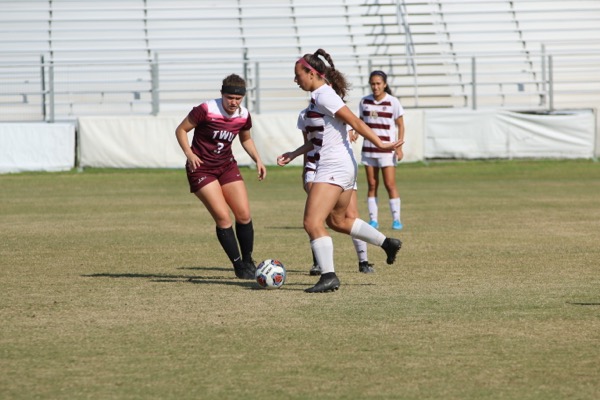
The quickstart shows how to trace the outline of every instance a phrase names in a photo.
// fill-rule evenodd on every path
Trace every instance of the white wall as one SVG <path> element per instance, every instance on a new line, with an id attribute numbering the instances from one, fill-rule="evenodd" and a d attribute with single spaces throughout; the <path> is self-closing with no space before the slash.
<path id="1" fill-rule="evenodd" d="M 131 118 L 115 117 L 83 117 L 79 119 L 79 127 L 81 148 L 80 153 L 80 162 L 82 167 L 153 168 L 157 167 L 180 168 L 185 164 L 185 158 L 175 138 L 175 129 L 185 115 L 179 116 L 135 117 Z M 277 156 L 287 151 L 293 150 L 303 144 L 302 133 L 296 128 L 297 114 L 293 113 L 253 115 L 253 137 L 258 151 L 266 165 L 275 165 Z M 422 111 L 411 111 L 405 116 L 406 126 L 405 162 L 417 161 L 423 159 Z M 233 150 L 239 165 L 251 165 L 252 161 L 238 142 L 234 141 Z M 360 160 L 360 149 L 362 145 L 362 138 L 352 145 L 358 160 Z M 291 165 L 301 165 L 303 159 L 297 158 Z"/>
<path id="2" fill-rule="evenodd" d="M 593 110 L 578 110 L 558 112 L 551 114 L 532 114 L 502 110 L 474 111 L 462 109 L 460 110 L 437 110 L 425 112 L 425 158 L 458 158 L 462 159 L 495 158 L 593 158 L 595 147 L 595 116 Z"/>
<path id="3" fill-rule="evenodd" d="M 0 173 L 9 173 L 31 171 L 64 171 L 73 168 L 75 161 L 75 128 L 73 124 L 23 123 L 5 123 L 0 125 Z"/>
<path id="4" fill-rule="evenodd" d="M 502 110 L 476 111 L 462 110 L 407 110 L 404 118 L 406 130 L 403 163 L 435 158 L 458 158 L 463 159 L 496 158 L 593 158 L 595 145 L 595 114 L 590 110 L 569 111 L 547 115 L 528 114 Z M 81 166 L 104 167 L 180 167 L 184 165 L 185 159 L 175 139 L 174 130 L 183 117 L 162 116 L 164 117 L 122 118 L 92 117 L 80 119 L 81 153 Z M 297 115 L 292 113 L 253 115 L 253 136 L 258 150 L 266 165 L 275 165 L 277 156 L 302 145 L 302 135 L 296 128 Z M 236 140 L 233 150 L 240 165 L 250 165 L 251 161 Z M 361 138 L 353 146 L 357 160 L 360 160 Z M 300 157 L 292 165 L 301 165 Z"/>
<path id="5" fill-rule="evenodd" d="M 529 114 L 502 110 L 416 110 L 408 109 L 404 117 L 406 128 L 403 163 L 435 158 L 457 158 L 464 159 L 487 158 L 594 158 L 596 145 L 596 114 L 591 110 L 564 111 L 548 115 Z M 79 158 L 81 167 L 143 168 L 183 168 L 185 159 L 175 138 L 175 128 L 185 115 L 162 116 L 118 117 L 83 117 L 78 120 L 79 140 Z M 75 127 L 71 124 L 0 124 L 0 173 L 28 171 L 50 171 L 67 170 L 75 166 Z M 253 115 L 253 136 L 258 150 L 266 165 L 275 165 L 277 156 L 302 145 L 302 135 L 296 128 L 297 115 L 292 113 Z M 251 161 L 237 140 L 234 144 L 234 152 L 240 165 L 251 165 Z M 353 146 L 357 160 L 360 160 L 361 138 Z M 292 164 L 300 165 L 300 157 Z"/>

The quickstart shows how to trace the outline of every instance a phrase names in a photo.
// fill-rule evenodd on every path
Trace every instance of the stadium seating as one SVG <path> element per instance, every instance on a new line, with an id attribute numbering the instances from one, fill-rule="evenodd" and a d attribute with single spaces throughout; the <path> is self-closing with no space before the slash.
<path id="1" fill-rule="evenodd" d="M 383 68 L 390 76 L 390 86 L 406 108 L 501 108 L 537 110 L 599 106 L 600 77 L 600 2 L 592 0 L 565 1 L 551 0 L 378 0 L 282 1 L 221 0 L 213 3 L 188 0 L 106 0 L 102 2 L 31 0 L 3 0 L 0 18 L 0 121 L 44 121 L 71 120 L 83 115 L 146 115 L 176 112 L 218 94 L 221 79 L 230 72 L 245 75 L 250 87 L 246 105 L 255 113 L 299 110 L 306 99 L 293 82 L 293 60 L 320 47 L 331 53 L 338 67 L 353 84 L 349 105 L 368 92 L 368 71 Z"/>

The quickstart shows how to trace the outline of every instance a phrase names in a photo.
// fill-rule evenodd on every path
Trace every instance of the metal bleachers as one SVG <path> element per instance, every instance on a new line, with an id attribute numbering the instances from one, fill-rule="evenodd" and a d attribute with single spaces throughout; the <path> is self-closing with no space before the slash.
<path id="1" fill-rule="evenodd" d="M 407 108 L 426 107 L 505 107 L 515 109 L 539 109 L 596 107 L 600 101 L 600 0 L 432 0 L 331 0 L 327 2 L 290 0 L 222 0 L 218 2 L 186 0 L 106 0 L 99 2 L 80 0 L 0 0 L 0 121 L 73 119 L 80 115 L 151 114 L 180 111 L 207 98 L 217 97 L 221 79 L 230 72 L 245 75 L 250 88 L 246 101 L 253 112 L 280 112 L 301 109 L 306 98 L 293 82 L 293 63 L 301 55 L 323 47 L 333 56 L 337 68 L 346 74 L 353 87 L 348 100 L 351 106 L 368 91 L 368 73 L 375 68 L 387 71 L 393 91 Z"/>

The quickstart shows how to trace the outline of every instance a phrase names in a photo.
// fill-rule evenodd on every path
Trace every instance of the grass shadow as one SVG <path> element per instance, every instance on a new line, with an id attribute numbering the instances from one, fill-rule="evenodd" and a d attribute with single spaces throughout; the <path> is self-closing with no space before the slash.
<path id="1" fill-rule="evenodd" d="M 80 275 L 83 277 L 124 279 L 122 278 L 135 279 L 147 279 L 152 282 L 163 283 L 168 283 L 187 282 L 200 285 L 215 285 L 236 286 L 243 287 L 250 290 L 265 290 L 257 285 L 255 281 L 251 280 L 240 280 L 232 276 L 220 276 L 165 274 L 131 273 L 96 273 L 92 274 Z M 288 281 L 285 284 L 283 290 L 290 291 L 303 291 L 312 285 L 305 283 L 292 283 Z M 178 267 L 179 270 L 193 270 L 232 271 L 228 268 L 216 267 Z M 376 284 L 370 283 L 356 283 L 352 284 L 346 284 L 343 286 L 373 286 Z M 309 275 L 303 271 L 297 271 L 305 275 Z"/>
<path id="2" fill-rule="evenodd" d="M 210 267 L 179 267 L 175 269 L 182 270 L 203 270 L 222 271 L 233 271 L 233 269 L 232 268 Z M 290 269 L 286 268 L 286 272 L 291 273 L 309 275 L 308 271 Z"/>
<path id="3" fill-rule="evenodd" d="M 300 225 L 301 226 L 265 226 L 264 229 L 277 230 L 304 230 L 304 227 Z"/>
<path id="4" fill-rule="evenodd" d="M 222 271 L 230 273 L 230 276 L 200 275 L 185 274 L 141 273 L 98 273 L 81 275 L 82 277 L 101 278 L 109 278 L 120 279 L 124 278 L 135 279 L 147 279 L 153 282 L 169 283 L 178 282 L 185 282 L 209 284 L 215 284 L 233 286 L 248 286 L 255 285 L 255 281 L 241 281 L 234 276 L 232 268 L 214 267 L 180 267 L 176 269 L 189 269 L 209 271 Z"/>

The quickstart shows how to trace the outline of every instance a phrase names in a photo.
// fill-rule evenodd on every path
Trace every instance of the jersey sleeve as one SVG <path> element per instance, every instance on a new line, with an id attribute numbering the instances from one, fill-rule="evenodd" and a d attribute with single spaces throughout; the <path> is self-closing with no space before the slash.
<path id="1" fill-rule="evenodd" d="M 188 119 L 192 124 L 196 126 L 200 123 L 206 120 L 206 117 L 208 113 L 208 108 L 206 103 L 203 103 L 198 106 L 194 107 L 189 113 L 188 115 Z"/>
<path id="2" fill-rule="evenodd" d="M 363 111 L 364 105 L 363 105 L 365 98 L 364 96 L 359 102 L 358 107 L 358 115 L 359 119 L 363 120 L 364 122 L 365 118 L 363 116 Z"/>
<path id="3" fill-rule="evenodd" d="M 298 116 L 297 123 L 296 125 L 299 130 L 304 131 L 305 129 L 305 110 L 303 110 Z"/>
<path id="4" fill-rule="evenodd" d="M 335 113 L 345 106 L 345 104 L 343 101 L 336 93 L 332 91 L 333 92 L 319 94 L 317 101 L 318 106 L 319 105 L 322 110 L 326 111 L 329 115 L 333 117 Z"/>
<path id="5" fill-rule="evenodd" d="M 243 127 L 240 128 L 240 131 L 246 131 L 251 129 L 252 127 L 252 121 L 250 113 L 248 111 L 246 122 Z"/>
<path id="6" fill-rule="evenodd" d="M 394 114 L 393 116 L 394 120 L 404 115 L 404 110 L 400 102 L 397 98 L 394 97 L 395 101 L 394 102 Z"/>

